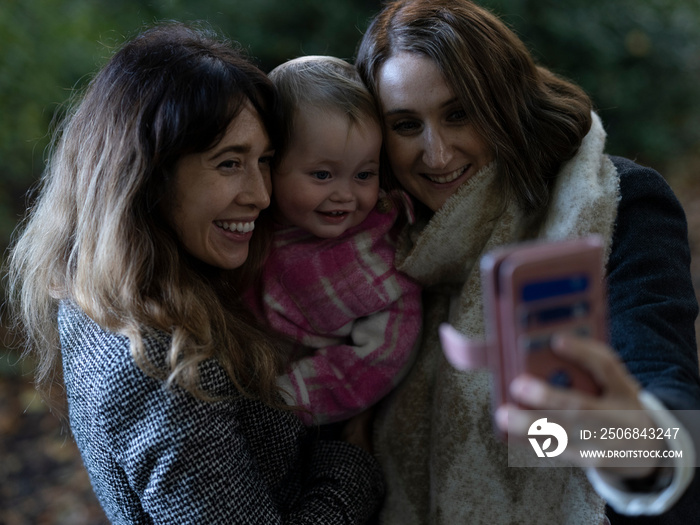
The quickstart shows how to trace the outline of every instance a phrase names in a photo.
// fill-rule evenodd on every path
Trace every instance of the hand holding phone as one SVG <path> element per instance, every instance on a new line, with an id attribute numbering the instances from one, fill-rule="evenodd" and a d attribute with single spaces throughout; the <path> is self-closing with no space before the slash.
<path id="1" fill-rule="evenodd" d="M 599 394 L 599 388 L 588 372 L 556 355 L 551 348 L 551 336 L 562 331 L 607 342 L 605 288 L 603 262 L 603 246 L 600 237 L 593 236 L 580 239 L 551 242 L 529 242 L 502 248 L 486 254 L 481 261 L 482 292 L 486 325 L 486 341 L 470 341 L 448 325 L 442 325 L 440 335 L 446 357 L 458 369 L 488 367 L 494 375 L 493 406 L 497 407 L 512 400 L 508 391 L 511 381 L 520 374 L 527 373 L 540 378 L 553 386 L 575 389 L 595 395 Z"/>

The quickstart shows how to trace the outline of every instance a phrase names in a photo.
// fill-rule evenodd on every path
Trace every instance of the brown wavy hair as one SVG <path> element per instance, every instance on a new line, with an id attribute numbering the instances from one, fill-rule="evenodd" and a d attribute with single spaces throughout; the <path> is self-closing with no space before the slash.
<path id="1" fill-rule="evenodd" d="M 591 101 L 582 89 L 548 70 L 535 64 L 525 45 L 503 22 L 489 11 L 466 0 L 400 0 L 386 3 L 380 13 L 374 18 L 359 44 L 356 60 L 358 71 L 374 96 L 378 100 L 377 77 L 380 69 L 387 60 L 399 52 L 416 53 L 430 58 L 438 67 L 456 96 L 471 116 L 473 125 L 490 147 L 498 163 L 499 179 L 506 199 L 516 199 L 522 209 L 531 216 L 541 215 L 547 206 L 554 181 L 561 164 L 574 156 L 591 125 Z"/>
<path id="2" fill-rule="evenodd" d="M 276 92 L 268 78 L 236 46 L 206 29 L 171 23 L 152 27 L 121 47 L 91 82 L 56 132 L 49 160 L 39 186 L 38 198 L 17 231 L 9 256 L 8 291 L 18 329 L 26 338 L 27 352 L 35 356 L 37 364 L 36 384 L 44 394 L 61 381 L 61 360 L 57 326 L 58 301 L 71 300 L 103 328 L 129 336 L 132 354 L 141 368 L 204 399 L 209 397 L 200 385 L 199 364 L 212 357 L 222 365 L 240 392 L 281 408 L 275 380 L 284 362 L 276 343 L 262 331 L 239 301 L 240 291 L 262 261 L 269 238 L 265 228 L 256 228 L 245 265 L 232 272 L 209 267 L 187 254 L 162 210 L 172 201 L 175 163 L 183 156 L 208 150 L 223 137 L 230 123 L 248 101 L 257 109 L 273 145 L 279 144 L 279 120 Z M 148 360 L 142 338 L 153 328 L 172 336 L 164 370 Z"/>

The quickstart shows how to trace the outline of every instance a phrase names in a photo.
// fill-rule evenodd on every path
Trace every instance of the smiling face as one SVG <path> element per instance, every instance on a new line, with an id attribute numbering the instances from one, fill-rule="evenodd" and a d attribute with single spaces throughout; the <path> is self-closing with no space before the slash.
<path id="1" fill-rule="evenodd" d="M 493 159 L 493 155 L 485 142 L 470 123 L 468 109 L 462 106 L 435 63 L 431 59 L 415 53 L 401 52 L 388 59 L 378 72 L 377 82 L 384 123 L 384 143 L 392 171 L 404 188 L 433 211 L 437 211 L 460 186 Z"/>
<path id="2" fill-rule="evenodd" d="M 245 262 L 255 221 L 260 211 L 268 206 L 270 201 L 270 164 L 273 154 L 268 136 L 256 111 L 248 102 L 229 126 L 226 133 L 219 143 L 209 150 L 184 156 L 177 163 L 175 168 L 174 205 L 171 220 L 181 242 L 188 253 L 207 264 L 224 269 L 237 268 Z"/>
<path id="3" fill-rule="evenodd" d="M 379 185 L 378 171 L 382 137 L 380 126 L 370 119 L 353 124 L 346 115 L 338 111 L 323 111 L 316 108 L 301 108 L 295 115 L 292 137 L 287 150 L 273 176 L 273 184 L 278 220 L 284 224 L 297 226 L 321 238 L 332 238 L 361 223 L 375 206 L 378 197 Z"/>

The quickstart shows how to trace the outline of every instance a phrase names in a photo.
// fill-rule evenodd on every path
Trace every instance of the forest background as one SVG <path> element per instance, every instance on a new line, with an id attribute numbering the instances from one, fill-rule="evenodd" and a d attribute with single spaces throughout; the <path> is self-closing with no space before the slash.
<path id="1" fill-rule="evenodd" d="M 265 72 L 287 59 L 309 54 L 332 54 L 352 61 L 359 38 L 381 5 L 375 0 L 0 0 L 0 253 L 4 254 L 12 233 L 29 202 L 28 191 L 37 182 L 45 164 L 52 128 L 65 112 L 68 104 L 121 43 L 159 20 L 202 21 L 224 35 L 243 44 Z M 676 191 L 689 217 L 691 246 L 695 255 L 700 243 L 700 189 L 696 181 L 700 163 L 700 3 L 696 0 L 481 0 L 481 4 L 494 10 L 521 36 L 540 63 L 583 86 L 591 96 L 608 132 L 608 153 L 630 157 L 661 172 Z M 17 359 L 20 349 L 0 347 L 0 525 L 31 523 L 101 523 L 103 519 L 71 441 L 34 395 L 29 376 L 31 364 Z M 697 291 L 699 282 L 698 257 L 694 257 L 693 270 Z"/>

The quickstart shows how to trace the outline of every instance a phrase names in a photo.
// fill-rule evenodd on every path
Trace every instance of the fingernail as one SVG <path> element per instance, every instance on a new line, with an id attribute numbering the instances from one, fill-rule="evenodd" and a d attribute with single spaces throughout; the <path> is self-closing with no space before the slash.
<path id="1" fill-rule="evenodd" d="M 528 380 L 517 377 L 511 382 L 510 387 L 511 394 L 517 397 L 523 394 L 527 391 L 529 384 Z"/>
<path id="2" fill-rule="evenodd" d="M 495 410 L 494 417 L 497 425 L 501 430 L 506 431 L 508 424 L 508 408 L 504 405 Z"/>

